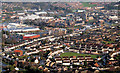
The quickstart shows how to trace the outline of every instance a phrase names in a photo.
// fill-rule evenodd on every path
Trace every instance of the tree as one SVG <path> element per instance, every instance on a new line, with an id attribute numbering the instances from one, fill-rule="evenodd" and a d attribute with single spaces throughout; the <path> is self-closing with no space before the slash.
<path id="1" fill-rule="evenodd" d="M 84 61 L 84 65 L 86 68 L 87 64 L 87 61 Z"/>
<path id="2" fill-rule="evenodd" d="M 54 15 L 54 18 L 59 18 L 59 16 L 58 15 Z"/>
<path id="3" fill-rule="evenodd" d="M 73 30 L 71 29 L 67 31 L 69 32 L 67 33 L 73 33 Z"/>
<path id="4" fill-rule="evenodd" d="M 2 30 L 2 34 L 10 35 L 11 34 L 7 31 Z"/>

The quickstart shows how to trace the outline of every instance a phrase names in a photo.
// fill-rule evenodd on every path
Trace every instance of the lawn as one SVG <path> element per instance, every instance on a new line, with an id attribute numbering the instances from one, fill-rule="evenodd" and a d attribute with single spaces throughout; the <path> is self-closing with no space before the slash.
<path id="1" fill-rule="evenodd" d="M 104 41 L 101 43 L 108 44 L 114 43 L 114 41 Z"/>
<path id="2" fill-rule="evenodd" d="M 59 56 L 63 57 L 64 56 L 70 56 L 68 57 L 73 56 L 85 56 L 83 57 L 87 56 L 91 56 L 92 58 L 96 58 L 98 56 L 96 55 L 86 54 L 82 54 L 71 52 L 65 52 L 67 53 L 63 53 Z"/>
<path id="3" fill-rule="evenodd" d="M 95 7 L 97 5 L 95 4 L 89 4 L 88 2 L 84 2 L 81 4 L 85 7 Z"/>
<path id="4" fill-rule="evenodd" d="M 114 43 L 114 41 L 107 41 L 108 44 Z"/>
<path id="5" fill-rule="evenodd" d="M 78 26 L 74 26 L 74 28 L 79 28 L 83 29 L 84 27 L 80 25 L 76 25 Z"/>

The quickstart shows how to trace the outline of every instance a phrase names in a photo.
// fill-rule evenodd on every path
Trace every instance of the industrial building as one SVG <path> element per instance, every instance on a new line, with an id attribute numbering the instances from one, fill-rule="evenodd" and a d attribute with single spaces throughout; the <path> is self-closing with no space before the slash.
<path id="1" fill-rule="evenodd" d="M 32 39 L 40 37 L 40 35 L 34 34 L 26 34 L 28 35 L 24 35 L 23 37 L 24 41 L 26 39 Z"/>
<path id="2" fill-rule="evenodd" d="M 35 31 L 39 31 L 40 29 L 36 27 L 32 27 L 25 24 L 12 23 L 8 23 L 10 24 L 6 26 L 7 27 L 2 29 L 9 32 L 28 32 Z"/>

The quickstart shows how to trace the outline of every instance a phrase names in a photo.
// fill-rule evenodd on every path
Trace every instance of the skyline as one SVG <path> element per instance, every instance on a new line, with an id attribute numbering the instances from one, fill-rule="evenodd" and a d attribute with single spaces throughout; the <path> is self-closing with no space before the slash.
<path id="1" fill-rule="evenodd" d="M 1 2 L 119 2 L 120 0 L 1 0 Z"/>
<path id="2" fill-rule="evenodd" d="M 28 1 L 29 0 L 24 0 L 27 1 L 25 2 L 21 1 L 17 2 L 19 0 L 9 0 L 11 1 L 15 1 L 15 2 L 1 2 L 1 23 L 2 25 L 0 26 L 1 30 L 1 58 L 1 62 L 0 73 L 55 73 L 108 73 L 114 73 L 120 72 L 120 43 L 119 45 L 120 40 L 119 36 L 120 36 L 119 30 L 120 26 L 119 27 L 118 7 L 119 2 L 71 2 L 62 2 L 63 0 L 59 1 L 55 0 L 57 2 L 50 2 L 50 0 L 45 2 L 38 2 L 42 0 L 36 0 L 36 2 L 27 2 Z"/>

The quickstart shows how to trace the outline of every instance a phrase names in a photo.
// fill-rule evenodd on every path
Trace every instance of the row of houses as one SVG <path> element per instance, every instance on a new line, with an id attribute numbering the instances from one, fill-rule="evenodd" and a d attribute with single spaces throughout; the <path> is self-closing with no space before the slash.
<path id="1" fill-rule="evenodd" d="M 111 52 L 115 50 L 115 48 L 107 47 L 101 47 L 99 48 L 95 47 L 91 47 L 87 46 L 89 47 L 81 46 L 83 47 L 75 48 L 69 48 L 69 51 L 72 52 L 81 53 L 85 53 L 98 54 L 103 54 Z"/>
<path id="2" fill-rule="evenodd" d="M 85 60 L 87 62 L 92 62 L 93 60 L 94 59 L 90 57 L 92 56 L 84 56 L 86 57 L 80 56 L 76 56 L 78 57 L 74 56 L 69 57 L 67 56 L 63 56 L 62 58 L 60 57 L 55 57 L 56 64 L 61 64 L 66 66 L 70 66 L 72 64 L 77 65 L 81 65 L 79 64 L 84 65 Z"/>
<path id="3" fill-rule="evenodd" d="M 24 46 L 25 45 L 30 44 L 34 42 L 38 41 L 49 38 L 49 39 L 53 37 L 54 36 L 46 36 L 48 37 L 44 37 L 31 40 L 33 41 L 30 40 L 26 42 L 23 42 L 17 45 L 14 45 L 10 47 L 4 48 L 5 51 L 9 51 L 18 47 Z"/>

